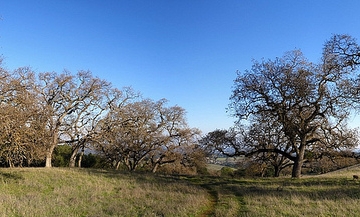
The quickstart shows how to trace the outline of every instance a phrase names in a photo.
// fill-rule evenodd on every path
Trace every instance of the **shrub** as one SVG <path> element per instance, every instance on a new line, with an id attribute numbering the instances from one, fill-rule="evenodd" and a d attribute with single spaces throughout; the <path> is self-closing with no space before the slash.
<path id="1" fill-rule="evenodd" d="M 224 167 L 219 171 L 221 172 L 221 176 L 232 177 L 234 176 L 234 169 L 233 169 L 229 167 Z"/>
<path id="2" fill-rule="evenodd" d="M 81 165 L 81 167 L 88 168 L 108 168 L 108 165 L 106 163 L 106 159 L 100 155 L 96 154 L 88 153 L 90 154 L 87 154 L 83 155 Z"/>
<path id="3" fill-rule="evenodd" d="M 54 151 L 53 162 L 53 166 L 56 167 L 67 167 L 69 166 L 69 162 L 71 155 L 72 150 L 70 146 L 66 145 L 60 145 L 56 147 Z"/>
<path id="4" fill-rule="evenodd" d="M 198 167 L 197 170 L 197 174 L 200 175 L 210 175 L 209 171 L 208 171 L 207 167 Z"/>
<path id="5" fill-rule="evenodd" d="M 245 177 L 246 175 L 246 169 L 238 169 L 234 171 L 234 176 L 237 177 Z"/>

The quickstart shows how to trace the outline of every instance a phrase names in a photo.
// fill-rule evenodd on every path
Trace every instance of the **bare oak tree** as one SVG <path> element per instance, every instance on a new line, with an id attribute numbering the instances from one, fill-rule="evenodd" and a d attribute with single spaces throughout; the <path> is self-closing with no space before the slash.
<path id="1" fill-rule="evenodd" d="M 44 145 L 47 138 L 47 134 L 44 122 L 44 116 L 38 103 L 39 101 L 35 90 L 35 75 L 28 66 L 23 68 L 20 68 L 10 73 L 3 69 L 1 69 L 0 91 L 0 156 L 3 162 L 4 163 L 11 167 L 30 165 L 33 160 L 38 160 L 43 157 L 44 149 Z"/>
<path id="2" fill-rule="evenodd" d="M 67 72 L 61 74 L 51 73 L 44 73 L 39 75 L 39 92 L 42 98 L 42 106 L 48 117 L 47 121 L 49 132 L 51 136 L 46 153 L 46 167 L 51 167 L 52 155 L 55 147 L 61 143 L 72 141 L 69 143 L 74 145 L 74 153 L 86 141 L 86 137 L 91 129 L 91 121 L 95 119 L 96 121 L 96 113 L 101 111 L 101 107 L 98 103 L 102 96 L 104 88 L 108 87 L 110 85 L 106 81 L 93 77 L 90 72 L 83 71 L 79 71 L 75 76 Z"/>
<path id="3" fill-rule="evenodd" d="M 287 157 L 293 164 L 292 177 L 300 177 L 303 164 L 305 160 L 304 156 L 306 150 L 321 147 L 342 149 L 340 148 L 355 146 L 353 134 L 346 132 L 346 119 L 349 115 L 356 99 L 356 94 L 358 90 L 354 73 L 359 63 L 359 47 L 351 36 L 335 35 L 325 43 L 322 60 L 319 64 L 314 64 L 308 61 L 299 50 L 287 53 L 281 58 L 277 58 L 273 61 L 269 60 L 259 62 L 255 61 L 252 68 L 244 73 L 239 72 L 236 78 L 229 108 L 233 115 L 238 118 L 240 122 L 244 120 L 252 121 L 265 115 L 278 122 L 287 141 L 285 144 L 291 147 L 288 152 L 283 147 L 267 148 L 261 150 L 265 152 L 275 152 Z M 336 143 L 333 141 L 342 141 Z"/>
<path id="4" fill-rule="evenodd" d="M 178 148 L 187 145 L 195 133 L 188 128 L 185 119 L 185 110 L 178 106 L 170 107 L 165 107 L 166 100 L 160 100 L 155 102 L 146 98 L 145 100 L 137 100 L 133 101 L 113 107 L 106 117 L 103 119 L 102 132 L 103 137 L 98 147 L 107 158 L 113 162 L 115 167 L 119 168 L 120 165 L 124 165 L 129 171 L 134 171 L 140 167 L 149 167 L 150 163 L 151 170 L 155 173 L 159 166 L 180 161 L 181 157 L 185 153 Z"/>

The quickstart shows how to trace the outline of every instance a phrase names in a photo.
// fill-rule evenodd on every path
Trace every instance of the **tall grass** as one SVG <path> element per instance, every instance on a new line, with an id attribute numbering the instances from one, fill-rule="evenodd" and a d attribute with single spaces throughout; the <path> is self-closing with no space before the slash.
<path id="1" fill-rule="evenodd" d="M 186 179 L 205 188 L 214 195 L 215 201 L 213 207 L 212 216 L 222 217 L 233 216 L 265 216 L 273 217 L 290 216 L 294 217 L 301 216 L 360 216 L 360 186 L 360 181 L 354 180 L 348 175 L 337 175 L 327 176 L 305 177 L 300 179 L 282 178 L 237 179 L 225 179 L 219 178 L 201 179 L 194 177 Z"/>
<path id="2" fill-rule="evenodd" d="M 143 174 L 127 174 L 110 171 L 69 169 L 65 168 L 61 169 L 57 168 L 45 169 L 47 168 L 27 168 L 25 169 L 0 169 L 0 216 L 113 216 L 193 216 L 200 215 L 207 207 L 209 202 L 206 190 L 176 180 Z"/>
<path id="3" fill-rule="evenodd" d="M 280 178 L 237 179 L 219 177 L 179 176 L 156 176 L 151 174 L 125 173 L 103 170 L 56 168 L 26 168 L 24 169 L 0 169 L 0 216 L 121 216 L 213 216 L 218 217 L 241 216 L 267 216 L 271 217 L 292 216 L 360 216 L 360 180 L 354 180 L 351 175 L 360 174 L 360 168 L 353 168 L 319 176 L 308 176 L 300 179 Z"/>

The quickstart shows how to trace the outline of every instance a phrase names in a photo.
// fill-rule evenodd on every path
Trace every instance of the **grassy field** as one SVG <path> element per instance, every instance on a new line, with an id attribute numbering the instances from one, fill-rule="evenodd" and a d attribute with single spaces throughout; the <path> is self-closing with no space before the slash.
<path id="1" fill-rule="evenodd" d="M 360 167 L 354 167 L 349 169 L 318 176 L 307 176 L 300 179 L 282 178 L 236 179 L 216 177 L 178 176 L 163 176 L 148 174 L 132 174 L 112 171 L 83 169 L 53 168 L 49 169 L 42 168 L 0 169 L 0 216 L 159 216 L 257 216 L 360 216 L 360 180 L 353 180 L 352 175 L 356 174 L 360 175 Z"/>
<path id="2" fill-rule="evenodd" d="M 51 169 L 41 168 L 5 169 L 0 169 L 0 216 L 8 217 L 13 216 L 22 216 L 26 217 L 35 216 L 43 217 L 48 216 L 92 216 L 96 217 L 109 216 L 200 216 L 210 207 L 207 190 L 182 181 L 150 175 L 121 173 L 112 171 L 108 171 L 84 169 L 52 168 Z"/>

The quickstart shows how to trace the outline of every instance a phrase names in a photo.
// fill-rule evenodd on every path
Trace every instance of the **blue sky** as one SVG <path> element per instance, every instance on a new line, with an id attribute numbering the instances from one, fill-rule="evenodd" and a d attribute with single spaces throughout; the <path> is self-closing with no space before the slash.
<path id="1" fill-rule="evenodd" d="M 189 126 L 201 129 L 204 133 L 217 129 L 226 129 L 232 126 L 234 120 L 226 112 L 233 83 L 237 70 L 243 71 L 250 68 L 254 59 L 268 58 L 272 59 L 290 50 L 299 49 L 312 61 L 320 60 L 322 45 L 333 34 L 349 34 L 360 40 L 360 1 L 352 0 L 221 0 L 88 0 L 0 0 L 0 52 L 5 60 L 5 66 L 11 70 L 21 66 L 31 66 L 35 72 L 53 71 L 61 72 L 66 68 L 74 73 L 78 70 L 90 70 L 94 75 L 112 82 L 117 87 L 131 86 L 145 97 L 157 100 L 164 98 L 169 99 L 169 105 L 178 105 L 186 109 Z"/>

